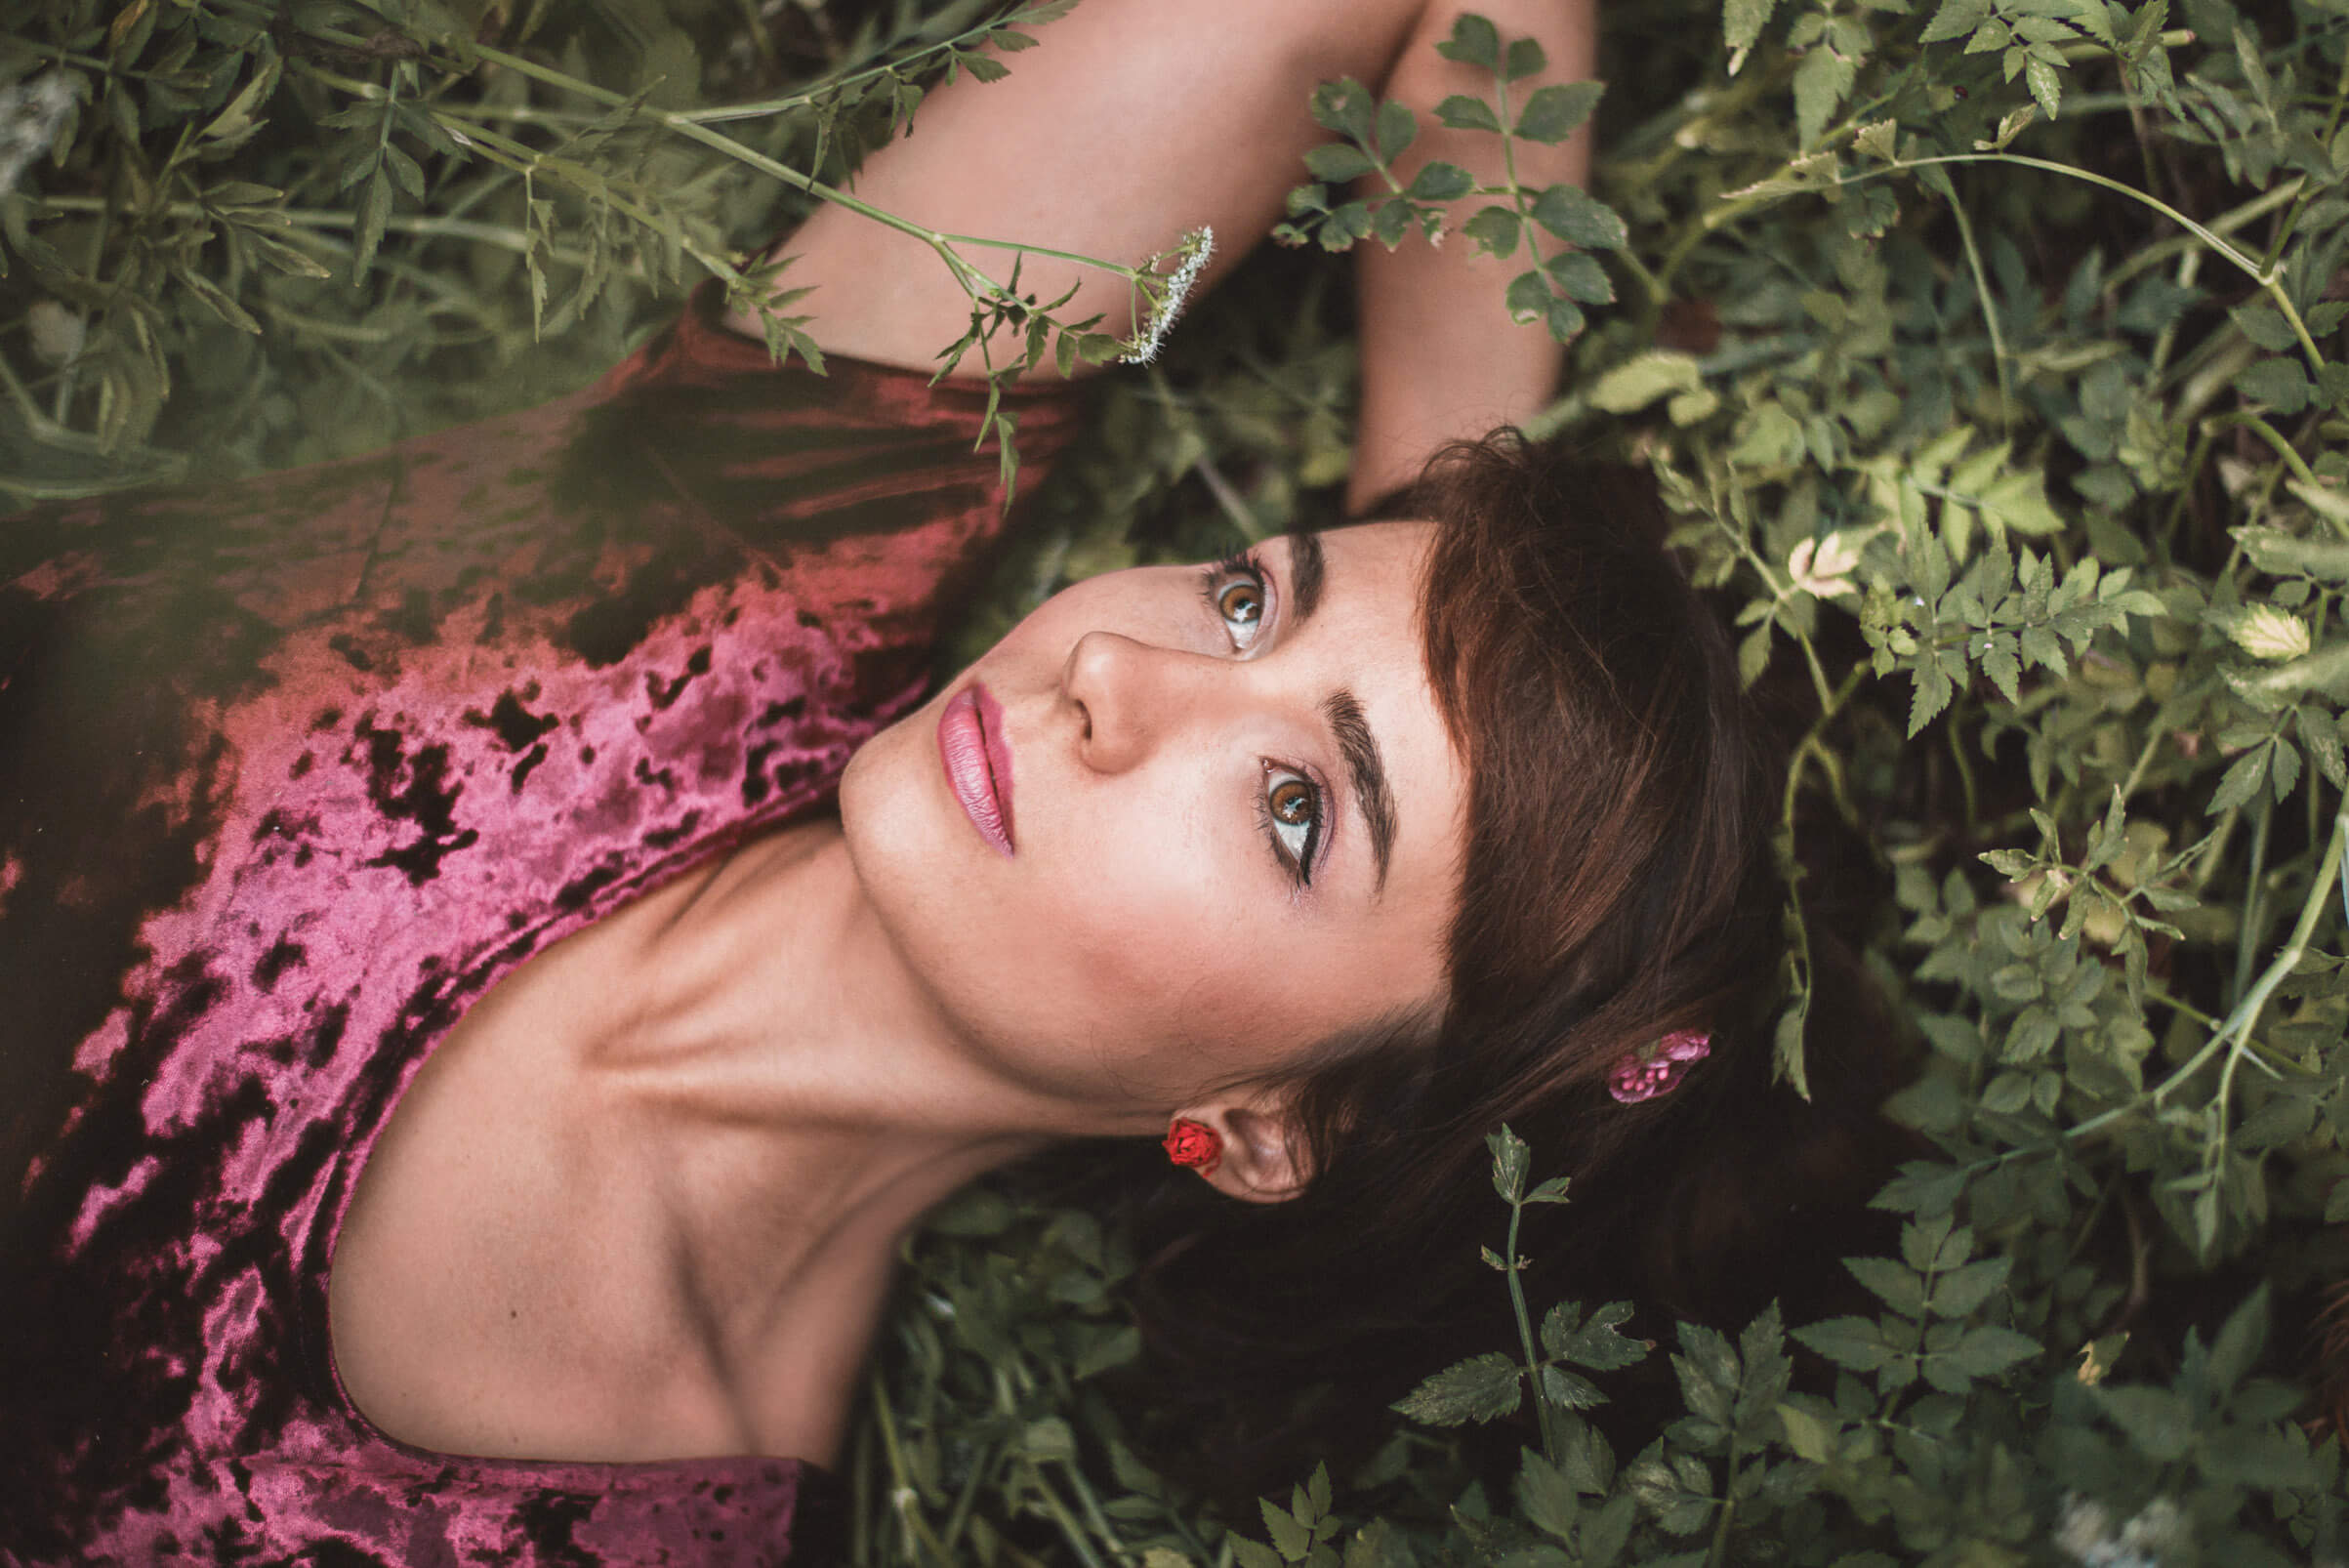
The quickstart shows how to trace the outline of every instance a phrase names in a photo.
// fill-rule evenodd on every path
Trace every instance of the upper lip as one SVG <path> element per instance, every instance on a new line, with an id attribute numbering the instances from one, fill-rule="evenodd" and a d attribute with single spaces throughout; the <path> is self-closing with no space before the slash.
<path id="1" fill-rule="evenodd" d="M 1004 732 L 1002 708 L 979 682 L 971 682 L 948 700 L 939 720 L 938 738 L 946 774 L 959 803 L 983 837 L 1008 855 L 1013 853 L 1011 758 Z"/>

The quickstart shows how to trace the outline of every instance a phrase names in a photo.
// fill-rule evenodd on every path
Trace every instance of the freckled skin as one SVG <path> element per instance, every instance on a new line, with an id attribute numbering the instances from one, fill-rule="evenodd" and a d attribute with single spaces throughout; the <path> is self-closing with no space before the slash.
<path id="1" fill-rule="evenodd" d="M 910 968 L 970 1048 L 1027 1085 L 1105 1107 L 1154 1110 L 1211 1089 L 1271 1074 L 1332 1035 L 1441 998 L 1443 937 L 1452 912 L 1464 780 L 1422 672 L 1415 608 L 1419 565 L 1432 531 L 1427 524 L 1383 522 L 1327 536 L 1328 586 L 1309 622 L 1295 616 L 1285 541 L 1259 553 L 1273 579 L 1271 609 L 1247 650 L 1205 599 L 1197 568 L 1141 568 L 1078 583 L 1038 609 L 934 699 L 867 744 L 843 779 L 842 819 L 860 881 Z M 941 704 L 973 680 L 1000 701 L 1012 757 L 1015 855 L 1007 860 L 977 834 L 947 784 L 934 734 Z M 1341 686 L 1359 699 L 1382 752 L 1401 825 L 1384 888 L 1377 888 L 1368 836 L 1320 705 Z M 1305 771 L 1328 788 L 1329 845 L 1309 887 L 1297 887 L 1273 855 L 1259 810 L 1267 762 Z"/>

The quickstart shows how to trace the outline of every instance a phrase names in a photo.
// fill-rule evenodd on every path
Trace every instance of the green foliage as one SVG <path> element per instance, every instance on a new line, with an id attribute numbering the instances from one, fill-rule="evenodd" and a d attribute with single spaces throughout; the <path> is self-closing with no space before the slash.
<path id="1" fill-rule="evenodd" d="M 2343 701 L 2349 701 L 2349 14 L 2338 1 L 1663 0 L 1609 11 L 1612 87 L 1525 87 L 1538 52 L 1469 16 L 1442 47 L 1491 85 L 1436 106 L 1443 126 L 1546 144 L 1602 115 L 1594 190 L 1476 184 L 1451 164 L 1394 178 L 1421 118 L 1343 80 L 1311 101 L 1332 141 L 1311 152 L 1279 235 L 1301 248 L 1256 258 L 1145 367 L 1106 382 L 1094 432 L 1036 497 L 1025 538 L 956 647 L 966 656 L 1064 581 L 1338 517 L 1355 378 L 1338 250 L 1424 242 L 1462 202 L 1468 244 L 1526 262 L 1505 284 L 1509 309 L 1571 346 L 1572 376 L 1537 430 L 1655 471 L 1685 560 L 1736 624 L 1741 672 L 1797 719 L 1776 846 L 1790 881 L 1830 834 L 1875 877 L 1868 959 L 1925 1060 L 1890 1109 L 1927 1142 L 1875 1200 L 1901 1225 L 1897 1255 L 1849 1260 L 1855 1306 L 1816 1322 L 1677 1327 L 1669 1364 L 1683 1415 L 1617 1451 L 1602 1427 L 1650 1365 L 1632 1303 L 1529 1302 L 1521 1264 L 1567 1194 L 1505 1129 L 1495 1133 L 1494 1338 L 1450 1368 L 1364 1369 L 1406 1387 L 1394 1432 L 1359 1472 L 1319 1471 L 1252 1519 L 1216 1520 L 1142 1466 L 1100 1377 L 1133 1356 L 1127 1242 L 1097 1217 L 990 1186 L 957 1201 L 916 1242 L 848 1454 L 857 1562 L 1192 1565 L 2337 1561 L 2345 1551 L 2341 1449 L 2302 1430 L 2306 1343 L 2272 1327 L 2348 1270 L 2349 980 L 2343 953 Z M 516 7 L 467 0 L 68 0 L 13 14 L 0 37 L 0 486 L 25 500 L 335 456 L 578 386 L 654 329 L 697 276 L 760 299 L 746 255 L 902 128 L 941 76 L 994 77 L 1057 8 L 805 0 L 769 31 L 715 0 Z M 939 256 L 973 301 L 963 353 L 1004 377 L 1156 351 L 1155 329 L 1123 344 L 1019 290 L 1019 249 L 949 238 Z M 1812 933 L 1789 898 L 1778 1064 L 1805 1087 Z M 1125 274 L 1147 329 L 1164 327 L 1206 246 L 1196 237 Z M 774 351 L 821 359 L 788 290 L 765 319 Z"/>

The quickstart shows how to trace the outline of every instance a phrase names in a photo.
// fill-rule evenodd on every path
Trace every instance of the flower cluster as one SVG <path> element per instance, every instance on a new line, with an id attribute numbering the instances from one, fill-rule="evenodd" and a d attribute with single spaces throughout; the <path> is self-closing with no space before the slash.
<path id="1" fill-rule="evenodd" d="M 1629 1053 L 1615 1066 L 1610 1076 L 1610 1093 L 1617 1101 L 1628 1104 L 1637 1103 L 1668 1093 L 1678 1084 L 1690 1066 L 1710 1055 L 1710 1034 L 1704 1031 L 1683 1030 L 1665 1035 L 1650 1053 Z"/>

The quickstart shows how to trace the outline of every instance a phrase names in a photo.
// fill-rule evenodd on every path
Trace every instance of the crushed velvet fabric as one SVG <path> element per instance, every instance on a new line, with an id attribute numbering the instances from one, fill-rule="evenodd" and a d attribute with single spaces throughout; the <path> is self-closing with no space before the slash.
<path id="1" fill-rule="evenodd" d="M 973 453 L 984 394 L 838 358 L 823 380 L 721 330 L 711 299 L 587 392 L 360 459 L 218 490 L 59 507 L 0 523 L 0 1561 L 615 1564 L 822 1561 L 835 1483 L 812 1465 L 769 1456 L 625 1465 L 496 1461 L 421 1452 L 376 1431 L 344 1394 L 329 1351 L 326 1280 L 337 1230 L 371 1146 L 426 1055 L 474 1001 L 527 957 L 708 855 L 823 805 L 856 744 L 922 697 L 935 627 L 1003 522 L 994 450 Z M 1018 397 L 1024 471 L 1034 476 L 1075 424 L 1075 400 L 1051 388 Z"/>

